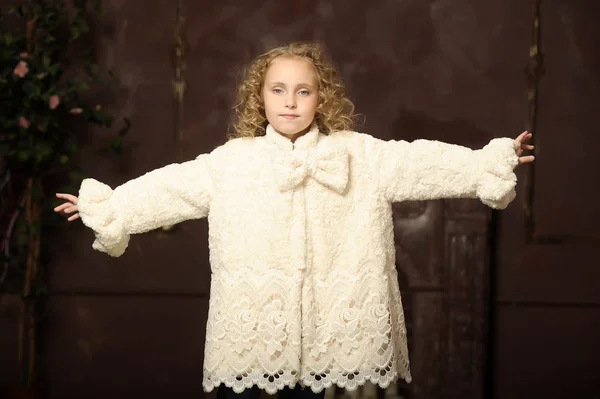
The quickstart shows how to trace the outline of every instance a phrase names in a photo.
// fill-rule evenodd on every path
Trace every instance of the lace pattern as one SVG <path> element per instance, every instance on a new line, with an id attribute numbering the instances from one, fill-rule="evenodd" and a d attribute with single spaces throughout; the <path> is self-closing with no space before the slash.
<path id="1" fill-rule="evenodd" d="M 291 275 L 278 271 L 270 271 L 268 278 L 263 274 L 257 279 L 256 272 L 249 270 L 213 275 L 206 341 L 203 386 L 208 393 L 222 383 L 238 392 L 255 385 L 272 395 L 285 386 L 294 386 L 297 382 L 317 392 L 334 385 L 353 390 L 368 380 L 385 388 L 399 377 L 410 381 L 410 376 L 404 319 L 395 270 L 379 275 L 372 273 L 359 282 L 349 283 L 349 276 L 336 275 L 333 282 L 322 282 L 323 289 L 318 281 L 304 281 L 296 272 Z"/>

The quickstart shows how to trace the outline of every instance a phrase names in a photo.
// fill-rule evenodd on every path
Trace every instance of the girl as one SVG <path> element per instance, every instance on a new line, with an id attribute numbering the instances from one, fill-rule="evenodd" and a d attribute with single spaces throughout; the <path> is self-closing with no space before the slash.
<path id="1" fill-rule="evenodd" d="M 534 149 L 525 143 L 532 135 L 524 131 L 516 140 L 508 138 L 495 139 L 479 151 L 435 141 L 384 141 L 352 130 L 353 108 L 335 71 L 315 44 L 294 44 L 276 48 L 256 58 L 239 88 L 234 127 L 235 136 L 223 145 L 186 163 L 168 165 L 113 189 L 93 179 L 84 179 L 78 195 L 56 194 L 68 201 L 54 209 L 71 215 L 68 220 L 80 219 L 96 233 L 93 248 L 116 257 L 124 253 L 131 235 L 192 219 L 208 217 L 210 258 L 212 275 L 202 385 L 207 393 L 219 386 L 219 398 L 240 394 L 256 399 L 260 392 L 322 396 L 325 388 L 334 384 L 352 391 L 368 380 L 384 388 L 397 379 L 411 380 L 404 318 L 396 269 L 391 204 L 398 201 L 449 198 L 478 198 L 488 206 L 503 210 L 515 197 L 515 165 L 534 161 L 532 156 L 521 156 L 523 150 Z"/>

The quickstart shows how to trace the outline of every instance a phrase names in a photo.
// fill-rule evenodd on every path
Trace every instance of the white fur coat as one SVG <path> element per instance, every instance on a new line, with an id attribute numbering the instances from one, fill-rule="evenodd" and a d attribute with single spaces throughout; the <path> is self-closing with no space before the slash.
<path id="1" fill-rule="evenodd" d="M 208 217 L 210 258 L 212 274 L 202 385 L 207 393 L 222 383 L 239 392 L 255 384 L 270 393 L 297 382 L 317 392 L 333 384 L 352 390 L 368 380 L 385 388 L 398 377 L 411 381 L 406 340 L 406 328 L 397 278 L 391 202 L 445 198 L 477 198 L 490 207 L 504 209 L 515 197 L 516 142 L 510 138 L 494 139 L 480 151 L 434 141 L 385 141 L 357 132 L 339 132 L 326 137 L 314 127 L 294 143 L 268 127 L 266 136 L 233 140 L 194 160 L 158 169 L 114 189 L 91 178 L 83 181 L 79 195 L 79 210 L 83 223 L 95 231 L 94 249 L 119 257 L 127 247 L 130 235 L 191 219 Z"/>

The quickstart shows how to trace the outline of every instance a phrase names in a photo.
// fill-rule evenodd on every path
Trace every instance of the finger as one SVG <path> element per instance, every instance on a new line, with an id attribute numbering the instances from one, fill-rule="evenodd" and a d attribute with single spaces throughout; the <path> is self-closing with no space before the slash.
<path id="1" fill-rule="evenodd" d="M 73 205 L 69 207 L 64 210 L 65 213 L 70 213 L 77 212 L 78 210 L 77 206 Z"/>
<path id="2" fill-rule="evenodd" d="M 54 208 L 54 211 L 57 212 L 61 212 L 68 207 L 72 205 L 70 202 L 66 202 L 68 203 L 64 203 Z"/>
<path id="3" fill-rule="evenodd" d="M 532 134 L 526 131 L 519 136 L 519 140 L 518 141 L 522 144 L 529 141 L 532 137 Z"/>
<path id="4" fill-rule="evenodd" d="M 534 145 L 530 145 L 522 144 L 521 148 L 524 149 L 528 150 L 532 150 L 534 149 Z"/>
<path id="5" fill-rule="evenodd" d="M 529 132 L 525 131 L 521 133 L 515 140 L 519 142 L 520 144 L 529 134 Z"/>
<path id="6" fill-rule="evenodd" d="M 77 212 L 77 214 L 70 216 L 67 220 L 70 222 L 80 218 L 79 214 Z"/>
<path id="7" fill-rule="evenodd" d="M 520 157 L 519 158 L 519 164 L 529 163 L 534 161 L 535 157 L 531 155 L 530 156 Z"/>
<path id="8" fill-rule="evenodd" d="M 65 199 L 75 204 L 77 204 L 78 200 L 78 197 L 70 194 L 62 193 L 56 193 L 56 196 L 59 198 Z"/>

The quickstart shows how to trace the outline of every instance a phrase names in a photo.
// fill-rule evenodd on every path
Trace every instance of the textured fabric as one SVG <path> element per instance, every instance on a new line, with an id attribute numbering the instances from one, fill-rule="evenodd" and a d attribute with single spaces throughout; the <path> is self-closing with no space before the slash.
<path id="1" fill-rule="evenodd" d="M 512 171 L 517 162 L 515 141 L 507 138 L 494 140 L 480 151 L 434 141 L 385 141 L 357 132 L 339 132 L 325 137 L 314 127 L 294 143 L 268 127 L 266 137 L 235 139 L 194 160 L 158 169 L 114 189 L 92 179 L 83 181 L 78 205 L 83 222 L 95 231 L 94 248 L 117 257 L 125 251 L 130 235 L 186 220 L 208 217 L 211 272 L 211 292 L 206 335 L 203 386 L 208 393 L 222 383 L 238 392 L 255 385 L 271 393 L 297 383 L 318 392 L 334 384 L 352 390 L 369 380 L 384 388 L 399 377 L 411 382 L 406 338 L 406 329 L 396 268 L 391 203 L 400 201 L 445 198 L 477 198 L 493 208 L 505 208 L 515 197 L 516 176 Z"/>

